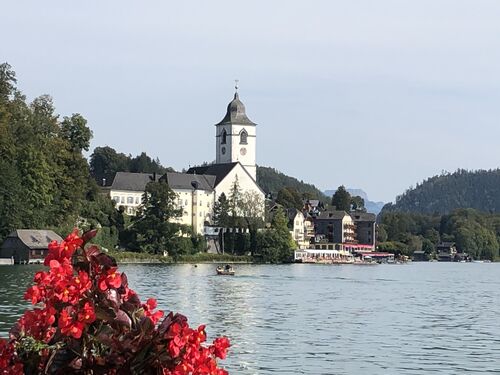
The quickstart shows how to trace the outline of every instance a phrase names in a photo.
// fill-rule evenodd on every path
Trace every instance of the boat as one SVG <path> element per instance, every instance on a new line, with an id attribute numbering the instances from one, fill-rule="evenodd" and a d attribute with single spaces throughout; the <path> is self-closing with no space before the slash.
<path id="1" fill-rule="evenodd" d="M 235 272 L 232 266 L 228 265 L 224 266 L 226 267 L 218 266 L 216 270 L 218 276 L 219 275 L 227 275 L 234 276 Z"/>

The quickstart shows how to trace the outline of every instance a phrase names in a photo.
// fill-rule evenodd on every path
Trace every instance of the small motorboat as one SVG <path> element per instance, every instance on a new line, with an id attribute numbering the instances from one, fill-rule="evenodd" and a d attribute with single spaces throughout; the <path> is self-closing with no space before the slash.
<path id="1" fill-rule="evenodd" d="M 235 272 L 232 266 L 228 265 L 227 265 L 223 267 L 222 266 L 218 266 L 216 270 L 218 275 L 231 275 L 231 276 L 235 274 Z"/>

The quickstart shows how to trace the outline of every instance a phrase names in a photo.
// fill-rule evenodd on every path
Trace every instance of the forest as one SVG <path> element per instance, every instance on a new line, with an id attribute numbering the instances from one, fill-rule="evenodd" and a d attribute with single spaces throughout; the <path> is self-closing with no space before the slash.
<path id="1" fill-rule="evenodd" d="M 480 211 L 492 213 L 500 213 L 500 169 L 471 171 L 460 169 L 452 173 L 444 172 L 439 175 L 431 177 L 416 185 L 397 197 L 394 204 L 390 203 L 384 206 L 383 212 L 402 212 L 428 214 L 432 215 L 437 214 L 450 214 L 454 209 L 467 208 L 472 208 Z"/>

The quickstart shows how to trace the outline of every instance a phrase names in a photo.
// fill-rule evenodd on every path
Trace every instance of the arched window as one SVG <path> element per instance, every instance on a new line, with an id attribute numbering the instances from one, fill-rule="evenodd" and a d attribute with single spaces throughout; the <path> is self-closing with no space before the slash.
<path id="1" fill-rule="evenodd" d="M 226 144 L 227 134 L 225 129 L 223 129 L 222 133 L 222 137 L 221 144 Z"/>
<path id="2" fill-rule="evenodd" d="M 247 144 L 247 141 L 248 133 L 244 130 L 243 129 L 240 133 L 240 144 Z"/>

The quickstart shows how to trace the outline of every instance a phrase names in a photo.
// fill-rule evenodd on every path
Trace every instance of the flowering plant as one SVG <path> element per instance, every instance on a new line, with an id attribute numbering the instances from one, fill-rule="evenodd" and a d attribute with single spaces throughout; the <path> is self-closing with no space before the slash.
<path id="1" fill-rule="evenodd" d="M 194 329 L 189 327 L 186 316 L 170 312 L 165 318 L 163 312 L 156 309 L 156 300 L 151 298 L 142 304 L 136 292 L 129 288 L 126 275 L 118 271 L 116 262 L 113 258 L 103 253 L 94 245 L 85 246 L 88 241 L 96 235 L 95 231 L 86 232 L 80 238 L 77 229 L 60 243 L 53 241 L 49 246 L 49 251 L 44 263 L 50 270 L 35 273 L 33 286 L 28 289 L 24 297 L 37 306 L 26 311 L 10 331 L 9 340 L 0 340 L 0 374 L 61 374 L 65 373 L 104 374 L 223 375 L 228 373 L 217 366 L 217 358 L 224 359 L 230 342 L 226 337 L 216 338 L 210 346 L 202 345 L 206 340 L 205 325 Z"/>

